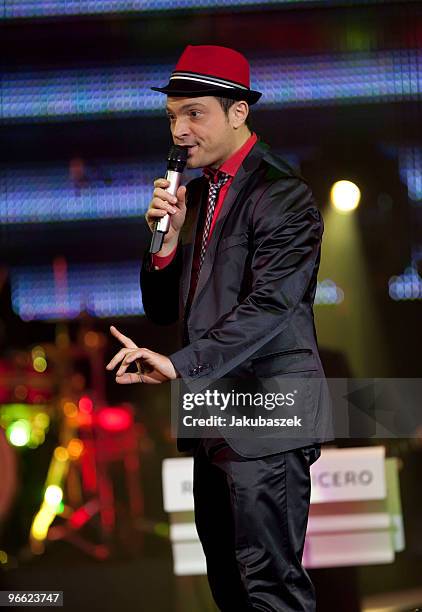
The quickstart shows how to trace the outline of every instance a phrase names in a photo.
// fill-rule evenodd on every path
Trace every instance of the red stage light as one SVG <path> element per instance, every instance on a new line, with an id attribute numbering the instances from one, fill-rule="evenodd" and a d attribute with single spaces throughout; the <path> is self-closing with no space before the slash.
<path id="1" fill-rule="evenodd" d="M 127 409 L 123 407 L 106 407 L 97 412 L 97 422 L 99 426 L 108 431 L 122 431 L 130 428 L 133 423 L 133 418 L 131 412 Z"/>
<path id="2" fill-rule="evenodd" d="M 92 400 L 88 397 L 84 396 L 85 397 L 81 397 L 78 404 L 79 408 L 80 411 L 86 413 L 92 413 L 93 409 L 93 404 Z"/>
<path id="3" fill-rule="evenodd" d="M 78 529 L 82 527 L 91 517 L 92 515 L 83 507 L 81 507 L 73 513 L 70 519 L 70 523 L 73 528 Z"/>

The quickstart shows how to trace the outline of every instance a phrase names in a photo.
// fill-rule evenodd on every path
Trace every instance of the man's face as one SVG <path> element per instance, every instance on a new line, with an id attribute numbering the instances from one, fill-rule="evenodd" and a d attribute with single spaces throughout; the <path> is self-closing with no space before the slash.
<path id="1" fill-rule="evenodd" d="M 235 141 L 235 131 L 231 123 L 230 114 L 227 118 L 217 98 L 210 96 L 192 98 L 168 97 L 167 102 L 167 113 L 174 144 L 189 147 L 187 168 L 198 168 L 206 166 L 217 168 L 232 154 Z"/>

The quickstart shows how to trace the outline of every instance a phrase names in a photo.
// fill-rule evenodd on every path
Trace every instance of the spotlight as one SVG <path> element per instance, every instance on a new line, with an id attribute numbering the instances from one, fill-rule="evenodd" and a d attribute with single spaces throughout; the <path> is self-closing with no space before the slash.
<path id="1" fill-rule="evenodd" d="M 9 440 L 12 445 L 19 447 L 25 446 L 29 442 L 30 438 L 30 427 L 29 422 L 23 419 L 19 419 L 11 424 L 8 428 L 6 433 Z"/>
<path id="2" fill-rule="evenodd" d="M 63 492 L 61 488 L 57 485 L 49 485 L 46 490 L 44 495 L 44 499 L 46 503 L 49 507 L 55 508 L 62 500 L 63 496 Z"/>
<path id="3" fill-rule="evenodd" d="M 330 198 L 332 206 L 340 213 L 348 213 L 356 209 L 360 201 L 361 195 L 360 190 L 356 184 L 347 180 L 341 180 L 334 183 L 331 189 Z"/>

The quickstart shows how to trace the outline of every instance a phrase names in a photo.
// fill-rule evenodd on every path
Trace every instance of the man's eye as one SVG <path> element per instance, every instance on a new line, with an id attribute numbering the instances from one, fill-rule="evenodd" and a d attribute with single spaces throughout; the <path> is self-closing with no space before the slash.
<path id="1" fill-rule="evenodd" d="M 167 115 L 167 117 L 170 121 L 174 120 L 174 116 L 172 115 Z"/>
<path id="2" fill-rule="evenodd" d="M 200 111 L 190 111 L 190 115 L 193 117 L 198 117 L 200 115 Z"/>

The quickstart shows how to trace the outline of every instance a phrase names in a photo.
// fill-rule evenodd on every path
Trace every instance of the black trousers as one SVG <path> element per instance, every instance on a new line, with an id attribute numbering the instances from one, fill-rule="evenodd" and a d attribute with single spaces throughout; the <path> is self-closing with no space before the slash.
<path id="1" fill-rule="evenodd" d="M 221 439 L 202 439 L 195 450 L 193 487 L 196 527 L 206 556 L 208 581 L 215 601 L 221 612 L 244 612 L 253 610 L 265 612 L 314 612 L 316 607 L 314 587 L 307 572 L 301 563 L 310 501 L 310 480 L 309 467 L 320 455 L 320 444 L 312 445 L 256 459 L 241 457 Z"/>

